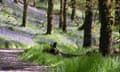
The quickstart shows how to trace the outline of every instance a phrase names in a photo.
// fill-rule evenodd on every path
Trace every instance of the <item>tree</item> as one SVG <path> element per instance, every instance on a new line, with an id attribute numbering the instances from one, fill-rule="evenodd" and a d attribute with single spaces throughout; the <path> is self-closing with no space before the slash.
<path id="1" fill-rule="evenodd" d="M 28 3 L 27 0 L 23 0 L 24 4 L 23 15 L 23 21 L 21 26 L 26 27 L 27 14 Z"/>
<path id="2" fill-rule="evenodd" d="M 76 0 L 71 0 L 72 6 L 72 10 L 71 19 L 73 22 L 75 18 L 76 8 Z"/>
<path id="3" fill-rule="evenodd" d="M 66 32 L 67 30 L 66 19 L 67 21 L 67 0 L 64 0 L 64 4 L 63 7 L 64 5 L 63 10 L 63 16 L 64 14 L 63 21 L 63 32 Z"/>
<path id="4" fill-rule="evenodd" d="M 113 18 L 111 14 L 111 4 L 112 4 L 111 0 L 98 0 L 99 2 L 99 13 L 101 25 L 100 34 L 100 41 L 99 50 L 102 54 L 104 56 L 109 55 L 111 53 L 112 41 L 112 30 Z"/>
<path id="5" fill-rule="evenodd" d="M 18 0 L 14 0 L 14 3 L 18 3 Z"/>
<path id="6" fill-rule="evenodd" d="M 48 23 L 47 24 L 47 34 L 52 34 L 53 30 L 53 1 L 55 0 L 48 0 L 48 5 L 47 18 Z"/>
<path id="7" fill-rule="evenodd" d="M 84 36 L 83 47 L 86 47 L 91 46 L 91 34 L 92 22 L 92 18 L 93 14 L 92 9 L 92 0 L 86 0 L 86 7 L 85 18 L 83 26 L 84 24 Z"/>
<path id="8" fill-rule="evenodd" d="M 0 0 L 0 4 L 1 3 L 4 1 Z"/>
<path id="9" fill-rule="evenodd" d="M 115 0 L 115 25 L 120 25 L 120 0 Z"/>
<path id="10" fill-rule="evenodd" d="M 60 9 L 59 22 L 59 28 L 62 28 L 63 22 L 63 0 L 60 0 Z"/>

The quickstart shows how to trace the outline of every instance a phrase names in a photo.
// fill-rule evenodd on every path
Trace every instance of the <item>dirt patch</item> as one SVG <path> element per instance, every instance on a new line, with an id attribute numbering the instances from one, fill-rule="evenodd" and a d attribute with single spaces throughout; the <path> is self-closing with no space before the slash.
<path id="1" fill-rule="evenodd" d="M 45 72 L 47 70 L 47 66 L 42 65 L 38 65 L 28 62 L 23 61 L 18 58 L 18 57 L 21 53 L 21 52 L 25 51 L 21 49 L 8 49 L 0 48 L 0 72 L 2 71 L 3 72 L 7 71 L 7 72 L 11 71 L 9 72 L 13 71 L 11 72 L 27 72 L 25 71 L 32 72 Z"/>

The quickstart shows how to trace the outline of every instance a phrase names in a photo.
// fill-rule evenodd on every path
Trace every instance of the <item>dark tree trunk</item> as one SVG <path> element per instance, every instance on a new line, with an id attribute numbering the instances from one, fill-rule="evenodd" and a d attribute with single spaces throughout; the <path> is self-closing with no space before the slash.
<path id="1" fill-rule="evenodd" d="M 47 16 L 48 14 L 47 18 L 48 22 L 47 27 L 47 34 L 52 34 L 53 30 L 53 0 L 48 0 L 48 7 Z"/>
<path id="2" fill-rule="evenodd" d="M 86 11 L 85 16 L 86 14 L 85 18 L 83 26 L 84 24 L 84 36 L 83 47 L 87 47 L 91 46 L 91 35 L 92 21 L 93 14 L 92 9 L 92 0 L 86 0 Z"/>
<path id="3" fill-rule="evenodd" d="M 67 20 L 67 0 L 64 0 L 64 2 L 63 13 L 64 17 L 63 18 L 63 32 L 67 32 L 67 24 L 66 26 Z"/>
<path id="4" fill-rule="evenodd" d="M 76 8 L 76 0 L 71 0 L 72 6 L 72 12 L 71 17 L 71 21 L 74 21 L 75 20 Z"/>
<path id="5" fill-rule="evenodd" d="M 100 43 L 99 47 L 101 47 L 99 49 L 103 56 L 109 55 L 111 53 L 112 41 L 112 29 L 113 19 L 111 18 L 113 18 L 111 14 L 111 10 L 110 12 L 111 8 L 111 0 L 98 0 L 99 2 L 99 12 L 101 25 L 100 34 Z"/>
<path id="6" fill-rule="evenodd" d="M 18 0 L 14 0 L 14 3 L 18 3 Z"/>
<path id="7" fill-rule="evenodd" d="M 60 0 L 60 9 L 59 22 L 59 28 L 62 28 L 63 22 L 63 0 Z"/>
<path id="8" fill-rule="evenodd" d="M 0 4 L 1 3 L 4 1 L 0 0 Z"/>
<path id="9" fill-rule="evenodd" d="M 120 25 L 120 0 L 115 0 L 115 25 Z"/>
<path id="10" fill-rule="evenodd" d="M 28 5 L 27 0 L 24 0 L 24 4 L 23 15 L 23 21 L 21 26 L 26 27 L 27 14 L 27 10 L 28 6 L 27 8 Z"/>

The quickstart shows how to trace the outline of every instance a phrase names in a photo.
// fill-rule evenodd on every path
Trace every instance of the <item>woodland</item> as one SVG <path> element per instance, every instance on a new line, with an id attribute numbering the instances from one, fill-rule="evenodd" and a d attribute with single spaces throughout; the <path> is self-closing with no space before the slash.
<path id="1" fill-rule="evenodd" d="M 120 72 L 120 0 L 0 0 L 0 72 Z"/>

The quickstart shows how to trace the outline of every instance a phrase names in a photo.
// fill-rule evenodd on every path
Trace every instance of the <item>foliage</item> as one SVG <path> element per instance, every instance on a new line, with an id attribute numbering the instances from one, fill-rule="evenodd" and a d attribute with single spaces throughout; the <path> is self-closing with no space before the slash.
<path id="1" fill-rule="evenodd" d="M 99 55 L 88 56 L 84 56 L 76 58 L 72 58 L 68 60 L 64 60 L 63 64 L 57 66 L 53 72 L 119 72 L 120 68 L 119 69 L 120 62 L 119 64 L 120 60 L 118 57 L 112 58 L 110 57 L 104 58 L 98 54 Z"/>
<path id="2" fill-rule="evenodd" d="M 113 57 L 105 57 L 105 58 L 103 57 L 99 54 L 88 56 L 84 55 L 79 57 L 68 58 L 64 58 L 60 56 L 57 56 L 46 53 L 43 53 L 42 50 L 46 48 L 50 48 L 49 45 L 50 44 L 45 43 L 41 43 L 41 45 L 36 45 L 36 46 L 26 50 L 24 54 L 23 52 L 23 59 L 26 60 L 32 61 L 32 62 L 41 64 L 45 64 L 49 66 L 50 66 L 50 68 L 48 72 L 111 72 L 116 71 L 114 72 L 119 72 L 120 68 L 119 67 L 120 63 L 120 59 L 119 56 Z M 82 50 L 81 51 L 82 53 Z"/>

